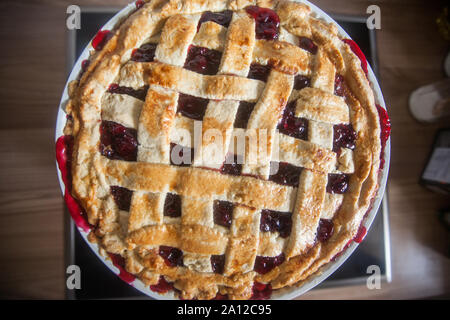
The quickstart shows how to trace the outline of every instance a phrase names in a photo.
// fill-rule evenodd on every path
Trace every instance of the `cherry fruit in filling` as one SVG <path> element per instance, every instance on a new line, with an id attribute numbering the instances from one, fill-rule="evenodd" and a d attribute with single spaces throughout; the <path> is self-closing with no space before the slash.
<path id="1" fill-rule="evenodd" d="M 290 235 L 292 226 L 291 213 L 279 212 L 265 209 L 261 211 L 260 228 L 261 232 L 279 232 L 281 237 L 286 238 Z"/>
<path id="2" fill-rule="evenodd" d="M 163 276 L 160 276 L 160 277 L 157 284 L 153 285 L 150 286 L 150 289 L 155 292 L 160 293 L 165 293 L 173 289 L 173 284 L 167 282 Z"/>
<path id="3" fill-rule="evenodd" d="M 332 220 L 326 219 L 320 219 L 318 228 L 317 233 L 317 239 L 321 242 L 325 242 L 333 235 L 334 229 L 334 225 Z"/>
<path id="4" fill-rule="evenodd" d="M 354 241 L 357 243 L 361 243 L 364 239 L 367 233 L 367 230 L 365 226 L 361 225 L 360 226 L 353 240 Z"/>
<path id="5" fill-rule="evenodd" d="M 307 136 L 307 127 L 308 123 L 305 119 L 301 118 L 295 117 L 296 102 L 294 101 L 287 104 L 284 110 L 283 115 L 278 125 L 278 130 L 282 133 L 295 138 L 299 139 L 306 140 Z"/>
<path id="6" fill-rule="evenodd" d="M 117 254 L 108 253 L 110 259 L 114 266 L 119 269 L 119 277 L 124 281 L 130 284 L 134 281 L 136 277 L 132 274 L 127 271 L 126 268 L 126 264 L 125 260 L 121 255 Z"/>
<path id="7" fill-rule="evenodd" d="M 349 180 L 349 176 L 345 174 L 328 174 L 328 183 L 326 189 L 328 193 L 335 194 L 342 194 L 346 192 L 348 188 Z"/>
<path id="8" fill-rule="evenodd" d="M 79 75 L 79 77 L 80 79 L 88 68 L 90 64 L 90 60 L 86 59 L 82 61 L 81 66 L 81 71 Z"/>
<path id="9" fill-rule="evenodd" d="M 142 0 L 137 0 L 135 3 L 136 8 L 139 9 L 142 7 L 144 7 L 142 6 L 146 3 Z"/>
<path id="10" fill-rule="evenodd" d="M 380 163 L 381 170 L 384 166 L 385 161 L 384 158 L 384 151 L 386 144 L 391 132 L 391 124 L 386 110 L 379 105 L 377 104 L 376 106 L 377 108 L 380 120 L 381 132 L 381 142 L 382 148 L 380 158 L 381 156 Z"/>
<path id="11" fill-rule="evenodd" d="M 135 129 L 127 128 L 117 123 L 110 121 L 102 121 L 100 128 L 100 132 L 101 136 L 100 141 L 100 153 L 110 159 L 117 160 L 136 161 L 137 157 L 137 133 Z"/>
<path id="12" fill-rule="evenodd" d="M 218 51 L 202 47 L 194 46 L 190 46 L 187 57 L 184 67 L 189 70 L 206 75 L 213 75 L 217 74 L 219 67 L 222 53 Z"/>
<path id="13" fill-rule="evenodd" d="M 299 47 L 313 54 L 316 54 L 317 52 L 318 47 L 316 46 L 312 40 L 306 37 L 300 37 L 299 42 Z"/>
<path id="14" fill-rule="evenodd" d="M 220 12 L 215 12 L 207 11 L 203 13 L 199 21 L 198 25 L 198 29 L 200 28 L 201 24 L 208 21 L 212 21 L 227 28 L 229 25 L 231 21 L 232 15 L 233 12 L 231 10 L 228 10 Z"/>
<path id="15" fill-rule="evenodd" d="M 310 87 L 310 78 L 307 77 L 302 75 L 297 75 L 294 79 L 294 86 L 293 88 L 297 90 L 300 90 L 306 87 Z"/>
<path id="16" fill-rule="evenodd" d="M 143 88 L 138 89 L 134 89 L 130 87 L 119 86 L 118 84 L 112 83 L 108 88 L 108 92 L 110 93 L 121 94 L 125 94 L 133 97 L 140 100 L 145 101 L 145 98 L 147 94 L 148 88 L 148 86 L 144 86 Z"/>
<path id="17" fill-rule="evenodd" d="M 265 274 L 267 273 L 276 267 L 280 265 L 285 261 L 285 257 L 283 253 L 279 254 L 281 255 L 275 257 L 271 257 L 257 256 L 255 260 L 254 270 L 259 273 L 261 274 Z"/>
<path id="18" fill-rule="evenodd" d="M 251 300 L 265 300 L 270 298 L 272 293 L 272 288 L 270 284 L 265 284 L 257 282 L 254 282 L 254 284 L 252 290 L 252 295 Z"/>
<path id="19" fill-rule="evenodd" d="M 195 120 L 202 120 L 204 116 L 209 100 L 180 93 L 178 101 L 178 110 L 182 115 Z"/>
<path id="20" fill-rule="evenodd" d="M 255 104 L 256 103 L 245 102 L 247 101 L 241 101 L 239 105 L 234 124 L 235 129 L 236 128 L 241 128 L 246 129 L 251 114 L 254 108 Z"/>
<path id="21" fill-rule="evenodd" d="M 134 49 L 132 53 L 131 60 L 137 62 L 150 62 L 154 61 L 155 53 L 157 45 L 156 43 L 145 43 L 147 44 L 143 44 L 140 48 Z"/>
<path id="22" fill-rule="evenodd" d="M 353 150 L 355 147 L 355 142 L 357 137 L 355 132 L 350 124 L 339 124 L 334 126 L 333 152 L 334 151 L 339 153 L 341 148 L 347 148 Z"/>
<path id="23" fill-rule="evenodd" d="M 86 59 L 82 61 L 81 66 L 83 71 L 86 71 L 90 63 L 90 62 L 91 61 Z"/>
<path id="24" fill-rule="evenodd" d="M 222 274 L 224 270 L 225 259 L 225 255 L 211 255 L 210 262 L 211 260 L 211 266 L 214 273 Z"/>
<path id="25" fill-rule="evenodd" d="M 164 258 L 166 265 L 170 266 L 171 267 L 179 266 L 183 266 L 183 252 L 180 250 L 176 248 L 167 246 L 160 246 L 159 249 L 159 255 Z"/>
<path id="26" fill-rule="evenodd" d="M 60 169 L 63 181 L 65 186 L 67 190 L 71 190 L 72 184 L 72 176 L 71 169 L 73 146 L 74 140 L 73 136 L 69 135 L 64 135 L 59 137 L 56 143 L 56 157 L 58 164 L 59 169 Z M 69 194 L 71 192 L 65 192 L 65 194 Z"/>
<path id="27" fill-rule="evenodd" d="M 214 223 L 228 228 L 231 226 L 233 211 L 234 207 L 233 203 L 226 201 L 215 200 L 214 203 L 213 209 L 214 215 Z"/>
<path id="28" fill-rule="evenodd" d="M 270 175 L 269 180 L 280 184 L 289 186 L 298 187 L 299 182 L 299 178 L 302 168 L 283 162 L 276 163 L 272 161 L 271 166 L 271 172 L 277 172 Z M 274 167 L 278 164 L 278 170 Z"/>
<path id="29" fill-rule="evenodd" d="M 100 30 L 93 39 L 92 42 L 92 46 L 95 50 L 99 51 L 102 50 L 105 45 L 113 35 L 111 31 L 109 30 Z"/>
<path id="30" fill-rule="evenodd" d="M 115 202 L 119 208 L 120 210 L 129 211 L 132 197 L 133 191 L 130 190 L 122 187 L 116 186 L 110 186 L 110 191 L 112 195 Z"/>
<path id="31" fill-rule="evenodd" d="M 384 148 L 388 139 L 390 135 L 391 129 L 391 125 L 389 117 L 386 110 L 379 105 L 377 103 L 377 109 L 379 116 L 380 120 L 381 132 L 381 141 L 383 148 Z"/>
<path id="32" fill-rule="evenodd" d="M 164 216 L 175 217 L 180 217 L 181 215 L 181 198 L 179 195 L 171 193 L 167 193 L 166 196 L 164 206 Z"/>
<path id="33" fill-rule="evenodd" d="M 274 40 L 278 39 L 279 33 L 279 28 L 280 20 L 276 12 L 272 10 L 267 8 L 263 8 L 256 6 L 247 6 L 246 9 L 247 13 L 251 15 L 255 20 L 255 25 L 256 39 Z"/>
<path id="34" fill-rule="evenodd" d="M 269 75 L 271 69 L 271 65 L 263 65 L 255 63 L 251 63 L 248 75 L 248 78 L 252 79 L 259 80 L 266 82 Z"/>
<path id="35" fill-rule="evenodd" d="M 344 79 L 342 75 L 337 74 L 335 77 L 335 85 L 334 94 L 339 96 L 344 97 L 345 95 L 345 86 Z"/>
<path id="36" fill-rule="evenodd" d="M 243 160 L 242 156 L 240 156 L 233 154 L 227 154 L 225 161 L 222 166 L 220 170 L 222 174 L 226 174 L 238 176 L 241 175 Z"/>

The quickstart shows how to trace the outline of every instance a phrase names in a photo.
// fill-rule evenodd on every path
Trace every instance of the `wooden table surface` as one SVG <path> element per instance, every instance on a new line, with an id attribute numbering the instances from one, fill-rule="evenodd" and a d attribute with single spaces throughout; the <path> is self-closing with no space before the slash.
<path id="1" fill-rule="evenodd" d="M 66 31 L 65 27 L 66 9 L 69 4 L 88 5 L 124 5 L 127 1 L 50 0 L 4 1 L 0 2 L 0 130 L 0 298 L 64 298 L 65 272 L 63 240 L 63 203 L 57 180 L 54 158 L 54 129 L 58 104 L 66 79 Z M 442 64 L 449 45 L 440 36 L 435 25 L 435 19 L 442 5 L 439 1 L 413 0 L 388 0 L 380 1 L 350 0 L 317 0 L 313 2 L 327 12 L 364 15 L 369 4 L 378 4 L 381 9 L 381 29 L 377 34 L 381 84 L 392 122 L 392 155 L 388 188 L 389 194 L 393 279 L 391 284 L 383 284 L 381 290 L 369 290 L 364 286 L 355 286 L 315 290 L 304 295 L 301 299 L 408 299 L 450 296 L 449 234 L 437 220 L 437 210 L 450 206 L 450 197 L 432 193 L 419 186 L 418 181 L 437 128 L 450 124 L 425 125 L 417 123 L 408 112 L 407 103 L 410 92 L 418 87 L 443 78 Z"/>

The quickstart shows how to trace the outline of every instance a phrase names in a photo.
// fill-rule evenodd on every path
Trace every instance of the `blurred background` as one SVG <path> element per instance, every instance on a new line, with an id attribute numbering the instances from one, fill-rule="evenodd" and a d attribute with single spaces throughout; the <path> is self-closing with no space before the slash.
<path id="1" fill-rule="evenodd" d="M 313 3 L 328 13 L 340 16 L 366 16 L 367 6 L 375 4 L 381 8 L 381 29 L 375 31 L 375 62 L 392 125 L 390 170 L 386 197 L 389 210 L 387 218 L 389 258 L 391 281 L 383 281 L 381 289 L 369 290 L 364 282 L 329 286 L 308 292 L 300 299 L 410 299 L 450 297 L 450 247 L 447 211 L 450 207 L 450 196 L 447 183 L 421 178 L 435 148 L 450 148 L 449 132 L 440 129 L 450 128 L 450 118 L 440 117 L 448 111 L 450 92 L 444 65 L 449 52 L 448 15 L 444 8 L 446 1 L 406 0 L 314 0 Z M 68 254 L 68 226 L 55 166 L 54 132 L 59 102 L 67 77 L 67 65 L 71 64 L 70 58 L 69 33 L 66 28 L 66 7 L 73 4 L 85 7 L 122 7 L 130 1 L 110 0 L 41 0 L 17 1 L 1 0 L 0 5 L 0 155 L 0 298 L 62 299 L 66 297 L 65 283 Z M 410 95 L 414 94 L 410 108 Z M 439 110 L 432 109 L 439 103 Z"/>

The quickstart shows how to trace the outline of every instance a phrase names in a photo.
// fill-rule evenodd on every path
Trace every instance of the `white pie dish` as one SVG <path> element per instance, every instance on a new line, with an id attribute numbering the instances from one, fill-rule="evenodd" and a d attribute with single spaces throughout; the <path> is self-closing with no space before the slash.
<path id="1" fill-rule="evenodd" d="M 290 287 L 274 291 L 272 295 L 272 299 L 292 299 L 308 291 L 320 283 L 324 280 L 340 267 L 356 248 L 358 244 L 353 241 L 348 248 L 334 261 L 330 262 L 320 269 L 321 273 L 317 273 L 309 278 L 299 287 Z M 89 44 L 83 51 L 74 66 L 64 89 L 59 108 L 57 119 L 55 135 L 55 141 L 63 134 L 63 130 L 66 120 L 66 115 L 64 111 L 64 106 L 68 99 L 68 84 L 72 81 L 76 79 L 81 70 L 82 61 L 89 57 L 89 52 L 92 48 Z M 380 174 L 379 188 L 370 210 L 363 221 L 362 225 L 368 230 L 377 213 L 379 207 L 383 196 L 388 174 L 390 155 L 390 142 L 388 139 L 384 153 L 385 165 Z M 81 229 L 79 229 L 82 236 L 88 245 L 109 269 L 119 275 L 119 269 L 114 266 L 111 261 L 100 255 L 98 245 L 90 242 L 87 239 L 88 234 Z M 148 296 L 157 299 L 175 299 L 171 293 L 162 295 L 152 291 L 139 280 L 137 279 L 131 284 L 137 289 Z M 384 100 L 376 78 L 370 66 L 368 66 L 368 77 L 374 92 L 376 103 L 385 108 Z M 133 2 L 131 3 L 114 16 L 102 29 L 111 29 L 123 18 L 136 8 Z M 316 15 L 326 21 L 334 23 L 338 28 L 340 35 L 345 38 L 350 38 L 346 32 L 332 19 L 320 9 L 307 1 L 300 1 L 307 4 Z M 65 193 L 65 187 L 58 168 L 58 176 L 62 192 Z"/>

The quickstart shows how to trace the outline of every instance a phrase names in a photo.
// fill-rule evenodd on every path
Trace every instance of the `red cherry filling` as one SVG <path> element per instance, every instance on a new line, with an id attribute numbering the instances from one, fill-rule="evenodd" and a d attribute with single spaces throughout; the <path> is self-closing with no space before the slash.
<path id="1" fill-rule="evenodd" d="M 298 187 L 299 182 L 299 178 L 302 168 L 293 165 L 288 163 L 282 162 L 277 163 L 273 162 L 271 164 L 271 168 L 270 172 L 277 172 L 269 176 L 269 180 L 280 184 L 289 186 Z M 276 170 L 276 166 L 278 163 L 278 170 Z"/>
<path id="2" fill-rule="evenodd" d="M 59 168 L 61 172 L 62 179 L 66 188 L 70 192 L 72 185 L 72 176 L 71 171 L 72 155 L 74 139 L 72 135 L 64 135 L 59 137 L 56 143 L 56 157 Z"/>
<path id="3" fill-rule="evenodd" d="M 240 156 L 233 154 L 227 154 L 225 161 L 220 170 L 222 174 L 226 174 L 238 176 L 241 175 L 243 160 L 242 156 Z"/>
<path id="4" fill-rule="evenodd" d="M 221 59 L 222 53 L 219 51 L 201 47 L 191 45 L 189 49 L 186 61 L 184 67 L 189 70 L 206 75 L 213 75 L 217 74 L 219 67 Z"/>
<path id="5" fill-rule="evenodd" d="M 88 68 L 90 64 L 90 60 L 86 59 L 81 62 L 81 71 L 79 75 L 79 78 L 83 77 L 82 76 Z"/>
<path id="6" fill-rule="evenodd" d="M 113 35 L 110 30 L 100 30 L 93 39 L 92 42 L 92 46 L 95 50 L 99 51 L 102 50 L 105 45 Z"/>
<path id="7" fill-rule="evenodd" d="M 130 283 L 134 281 L 135 280 L 135 276 L 128 272 L 125 268 L 125 259 L 121 256 L 117 254 L 108 253 L 109 256 L 114 266 L 116 266 L 119 270 L 120 271 L 119 276 L 122 280 L 128 283 Z"/>
<path id="8" fill-rule="evenodd" d="M 69 212 L 77 227 L 87 232 L 92 228 L 87 219 L 87 215 L 79 204 L 77 200 L 72 197 L 70 191 L 72 186 L 71 163 L 72 154 L 73 146 L 73 136 L 68 135 L 64 135 L 59 137 L 56 143 L 56 158 L 61 174 L 65 187 L 64 198 Z"/>
<path id="9" fill-rule="evenodd" d="M 334 125 L 333 151 L 337 152 L 339 153 L 341 148 L 347 148 L 353 150 L 355 147 L 355 142 L 357 137 L 356 133 L 351 125 L 352 124 L 337 124 L 339 125 Z"/>
<path id="10" fill-rule="evenodd" d="M 133 196 L 133 191 L 130 190 L 122 187 L 116 186 L 110 186 L 110 191 L 112 195 L 115 202 L 119 208 L 120 210 L 129 211 L 131 202 L 132 194 Z"/>
<path id="11" fill-rule="evenodd" d="M 234 207 L 233 203 L 227 201 L 223 201 L 218 200 L 214 201 L 213 209 L 214 215 L 214 223 L 228 228 L 231 226 L 233 211 Z"/>
<path id="12" fill-rule="evenodd" d="M 391 129 L 391 124 L 386 110 L 379 105 L 377 103 L 377 108 L 380 119 L 381 131 L 381 141 L 383 148 L 384 148 L 388 139 L 390 135 Z"/>
<path id="13" fill-rule="evenodd" d="M 279 254 L 281 255 L 275 257 L 271 257 L 257 256 L 255 260 L 254 270 L 259 273 L 261 274 L 265 274 L 267 273 L 276 267 L 280 265 L 285 261 L 285 257 L 283 253 Z"/>
<path id="14" fill-rule="evenodd" d="M 361 243 L 365 237 L 367 232 L 367 230 L 362 224 L 359 228 L 357 233 L 353 240 L 354 241 L 357 243 Z"/>
<path id="15" fill-rule="evenodd" d="M 333 234 L 334 230 L 334 225 L 332 220 L 326 219 L 320 219 L 319 221 L 319 225 L 317 230 L 317 234 L 316 236 L 318 241 L 322 242 L 326 242 Z"/>
<path id="16" fill-rule="evenodd" d="M 210 259 L 211 263 L 211 266 L 214 273 L 223 274 L 225 261 L 225 255 L 212 255 Z"/>
<path id="17" fill-rule="evenodd" d="M 145 101 L 148 89 L 148 86 L 145 86 L 137 90 L 129 87 L 119 86 L 118 84 L 112 83 L 108 88 L 108 92 L 110 93 L 121 94 L 125 94 L 133 97 L 140 100 Z"/>
<path id="18" fill-rule="evenodd" d="M 215 12 L 207 11 L 203 13 L 199 21 L 198 25 L 198 29 L 200 28 L 201 24 L 208 21 L 212 21 L 216 23 L 225 27 L 228 27 L 231 21 L 233 12 L 231 10 L 228 10 L 220 12 Z"/>
<path id="19" fill-rule="evenodd" d="M 83 71 L 86 71 L 90 63 L 90 62 L 91 61 L 86 59 L 82 61 L 81 66 Z"/>
<path id="20" fill-rule="evenodd" d="M 117 123 L 110 121 L 102 121 L 100 128 L 100 153 L 110 159 L 117 160 L 136 161 L 137 157 L 137 133 L 135 129 L 127 128 Z"/>
<path id="21" fill-rule="evenodd" d="M 380 169 L 383 169 L 385 161 L 384 158 L 384 151 L 386 144 L 386 143 L 389 138 L 391 131 L 391 124 L 386 110 L 379 105 L 377 104 L 376 106 L 377 108 L 380 120 L 381 132 L 381 143 L 382 147 L 380 163 Z"/>
<path id="22" fill-rule="evenodd" d="M 202 120 L 204 116 L 209 100 L 188 95 L 180 93 L 178 101 L 178 112 L 187 117 L 196 120 Z"/>
<path id="23" fill-rule="evenodd" d="M 173 284 L 166 281 L 164 277 L 162 276 L 160 276 L 160 277 L 157 284 L 155 285 L 151 285 L 150 288 L 152 291 L 163 294 L 163 293 L 167 293 L 169 291 L 173 289 Z"/>
<path id="24" fill-rule="evenodd" d="M 88 221 L 87 214 L 76 199 L 68 192 L 67 191 L 67 187 L 64 195 L 64 199 L 70 214 L 77 227 L 82 229 L 85 232 L 89 232 L 93 227 Z"/>
<path id="25" fill-rule="evenodd" d="M 143 44 L 140 48 L 134 49 L 131 56 L 131 60 L 137 62 L 150 62 L 154 61 L 155 53 L 157 45 L 156 43 L 145 43 L 147 44 Z"/>
<path id="26" fill-rule="evenodd" d="M 335 77 L 335 85 L 334 94 L 339 96 L 344 97 L 345 95 L 345 86 L 344 79 L 342 75 L 337 74 Z"/>
<path id="27" fill-rule="evenodd" d="M 353 241 L 357 243 L 361 243 L 363 240 L 367 232 L 367 229 L 362 225 L 361 224 L 357 232 L 357 233 L 354 238 L 348 241 L 342 250 L 335 255 L 331 260 L 332 261 L 336 261 L 345 251 L 345 250 L 349 248 Z"/>
<path id="28" fill-rule="evenodd" d="M 183 252 L 180 250 L 176 248 L 167 246 L 160 246 L 159 249 L 159 254 L 165 261 L 166 265 L 170 266 L 171 267 L 179 266 L 183 266 Z"/>
<path id="29" fill-rule="evenodd" d="M 255 63 L 251 63 L 248 75 L 248 78 L 252 79 L 259 80 L 266 82 L 271 70 L 271 66 L 269 65 L 263 65 Z"/>
<path id="30" fill-rule="evenodd" d="M 238 108 L 234 125 L 235 128 L 241 128 L 246 129 L 247 127 L 248 121 L 253 110 L 256 104 L 244 101 L 241 101 Z"/>
<path id="31" fill-rule="evenodd" d="M 181 215 L 181 198 L 178 194 L 167 193 L 166 196 L 164 206 L 164 216 L 175 217 L 180 217 Z"/>
<path id="32" fill-rule="evenodd" d="M 283 115 L 278 125 L 279 132 L 298 139 L 307 140 L 307 133 L 308 123 L 305 119 L 301 118 L 295 117 L 296 102 L 294 101 L 288 104 L 287 104 L 284 110 Z"/>
<path id="33" fill-rule="evenodd" d="M 194 151 L 192 148 L 184 147 L 183 146 L 172 143 L 171 142 L 170 157 L 170 162 L 172 165 L 181 166 L 189 166 L 193 163 L 194 155 Z"/>
<path id="34" fill-rule="evenodd" d="M 344 174 L 328 174 L 328 183 L 326 189 L 328 193 L 335 194 L 342 194 L 346 192 L 348 188 L 349 180 L 349 176 Z"/>
<path id="35" fill-rule="evenodd" d="M 291 213 L 279 212 L 265 209 L 261 211 L 260 230 L 263 232 L 279 232 L 281 237 L 286 238 L 290 235 L 292 226 Z"/>
<path id="36" fill-rule="evenodd" d="M 318 49 L 318 48 L 310 38 L 304 37 L 300 37 L 299 42 L 299 47 L 313 54 L 316 54 Z"/>
<path id="37" fill-rule="evenodd" d="M 142 0 L 137 0 L 135 3 L 136 9 L 139 9 L 146 3 Z"/>
<path id="38" fill-rule="evenodd" d="M 254 284 L 252 290 L 252 295 L 251 300 L 266 300 L 270 298 L 272 293 L 272 288 L 270 284 L 265 284 L 257 282 L 254 282 Z"/>
<path id="39" fill-rule="evenodd" d="M 297 75 L 294 79 L 294 89 L 299 90 L 300 90 L 306 87 L 310 87 L 310 78 L 307 77 L 302 75 Z"/>
<path id="40" fill-rule="evenodd" d="M 247 13 L 251 15 L 255 20 L 255 25 L 256 39 L 274 40 L 278 38 L 279 32 L 279 28 L 280 20 L 276 12 L 272 10 L 267 8 L 263 8 L 256 6 L 247 6 L 246 9 Z"/>

